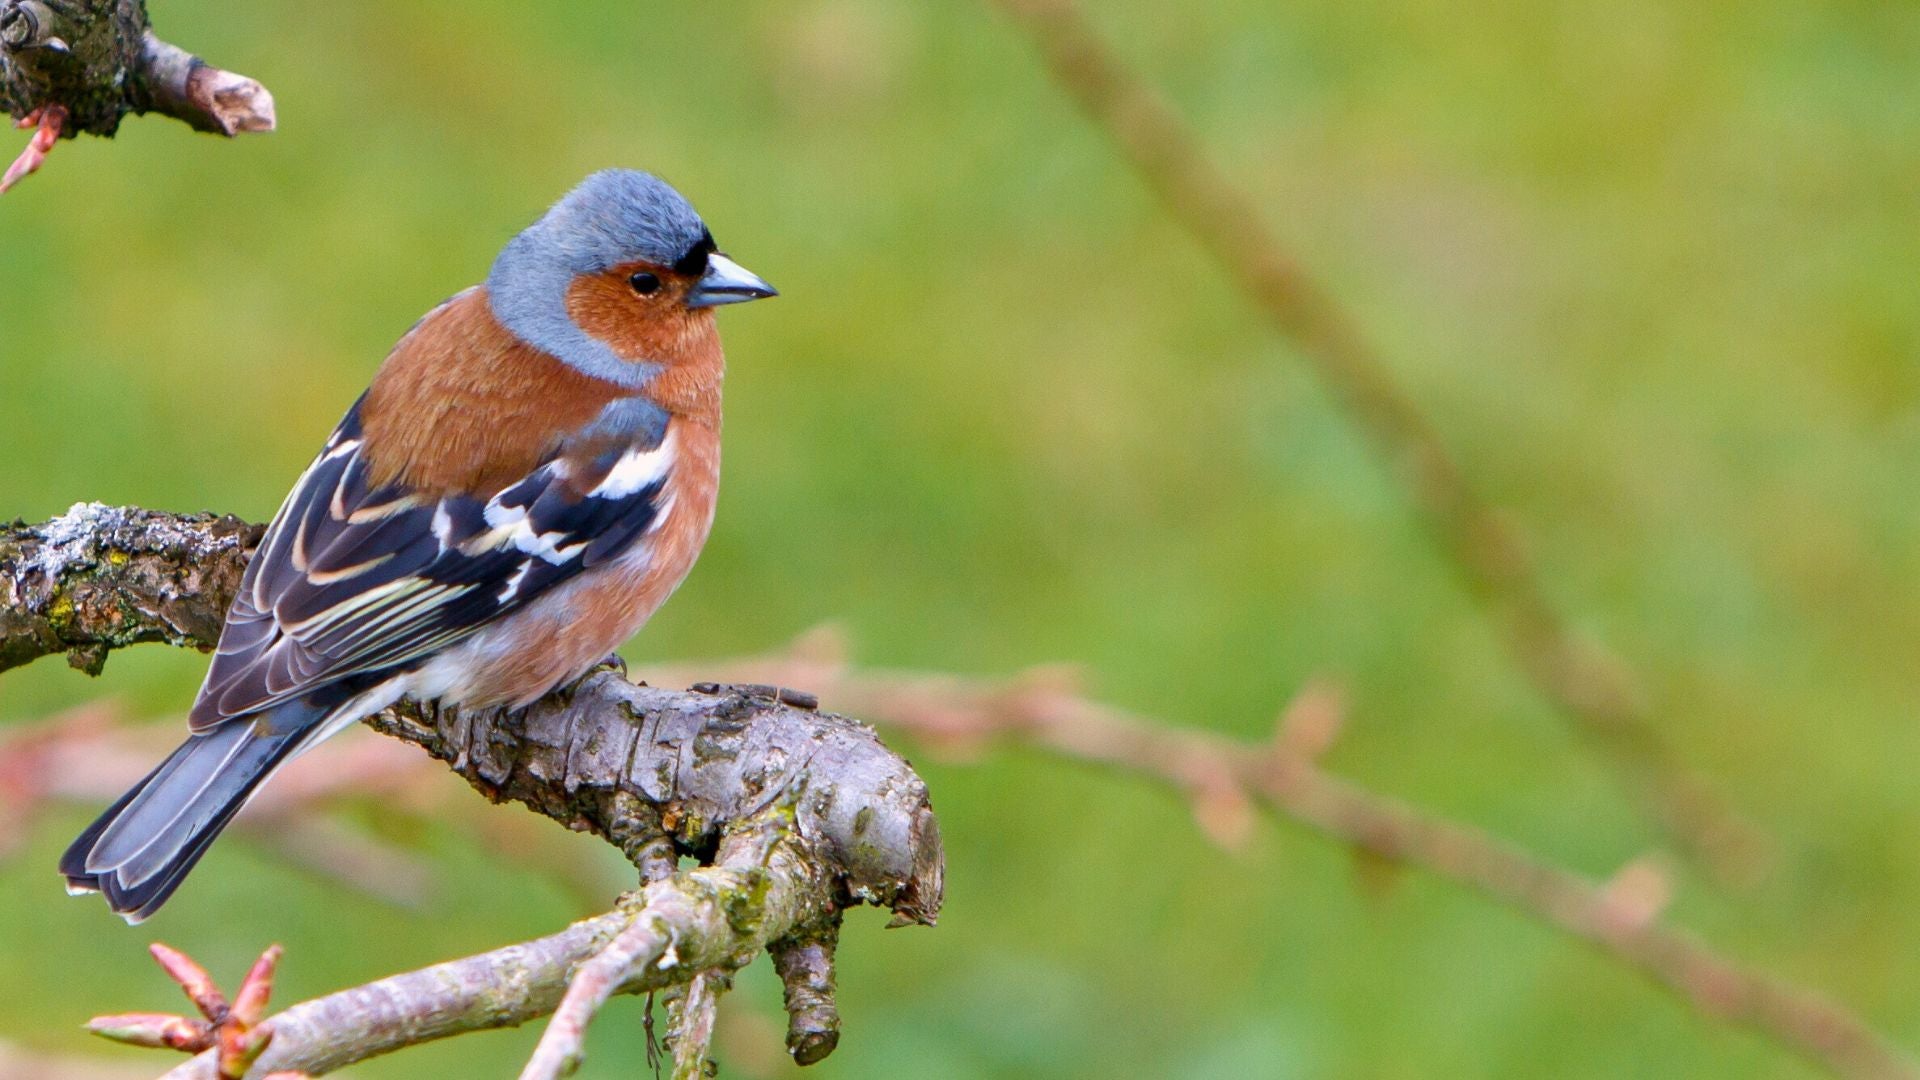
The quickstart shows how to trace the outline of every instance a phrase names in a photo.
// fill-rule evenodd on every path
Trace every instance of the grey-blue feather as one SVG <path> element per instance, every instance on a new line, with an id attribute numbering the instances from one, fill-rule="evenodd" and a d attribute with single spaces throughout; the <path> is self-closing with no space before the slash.
<path id="1" fill-rule="evenodd" d="M 670 418 L 666 409 L 645 396 L 633 396 L 618 399 L 606 405 L 588 425 L 569 436 L 569 443 L 590 443 L 606 441 L 651 448 L 659 445 L 665 434 Z"/>
<path id="2" fill-rule="evenodd" d="M 627 170 L 606 170 L 590 175 L 505 247 L 493 266 L 486 283 L 493 315 L 517 336 L 587 374 L 624 386 L 639 387 L 658 372 L 658 365 L 623 361 L 606 345 L 584 332 L 567 314 L 566 294 L 576 276 L 602 272 L 619 264 L 641 260 L 671 267 L 692 249 L 711 242 L 707 228 L 693 207 L 674 188 L 650 174 Z"/>

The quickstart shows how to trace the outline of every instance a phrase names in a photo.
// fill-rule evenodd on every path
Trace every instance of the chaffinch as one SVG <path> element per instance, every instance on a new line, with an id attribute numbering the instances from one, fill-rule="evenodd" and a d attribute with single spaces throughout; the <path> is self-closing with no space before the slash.
<path id="1" fill-rule="evenodd" d="M 703 221 L 677 191 L 649 174 L 609 170 L 592 175 L 506 245 L 483 283 L 434 308 L 402 338 L 273 518 L 246 572 L 190 718 L 190 738 L 74 841 L 60 863 L 71 892 L 102 892 L 112 909 L 136 923 L 157 910 L 251 794 L 292 756 L 405 696 L 472 707 L 525 705 L 588 670 L 638 630 L 686 576 L 709 533 L 717 495 L 723 359 L 713 308 L 775 295 L 773 287 L 721 254 Z"/>

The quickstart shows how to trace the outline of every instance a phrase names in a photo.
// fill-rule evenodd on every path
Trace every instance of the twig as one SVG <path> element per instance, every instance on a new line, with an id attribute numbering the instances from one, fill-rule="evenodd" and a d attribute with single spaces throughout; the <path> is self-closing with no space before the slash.
<path id="1" fill-rule="evenodd" d="M 621 911 L 582 921 L 546 937 L 398 975 L 293 1006 L 269 1019 L 275 1037 L 256 1068 L 277 1070 L 294 1069 L 318 1076 L 383 1053 L 457 1034 L 518 1025 L 551 1012 L 565 987 L 568 971 L 602 947 L 631 917 Z M 211 1054 L 203 1054 L 167 1073 L 167 1080 L 214 1080 L 217 1069 Z"/>
<path id="2" fill-rule="evenodd" d="M 1216 166 L 1194 135 L 1156 91 L 1115 56 L 1072 0 L 994 0 L 1031 38 L 1058 84 L 1076 99 L 1089 118 L 1110 136 L 1175 219 L 1195 237 L 1326 383 L 1413 498 L 1452 565 L 1499 630 L 1516 663 L 1542 695 L 1602 746 L 1636 794 L 1643 787 L 1662 826 L 1726 880 L 1749 880 L 1763 861 L 1765 840 L 1681 762 L 1659 731 L 1639 680 L 1621 659 L 1576 631 L 1549 598 L 1520 537 L 1472 488 L 1435 428 L 1403 391 L 1340 306 L 1310 278 L 1265 225 L 1259 207 Z"/>
<path id="3" fill-rule="evenodd" d="M 834 959 L 838 928 L 831 925 L 810 938 L 786 942 L 769 951 L 783 984 L 784 1004 L 789 1017 L 786 1045 L 794 1061 L 802 1066 L 816 1063 L 832 1053 L 838 1044 L 840 1020 L 835 998 Z"/>
<path id="4" fill-rule="evenodd" d="M 318 1076 L 391 1051 L 448 1036 L 520 1024 L 554 1012 L 579 981 L 571 973 L 592 971 L 593 986 L 577 993 L 599 995 L 593 1006 L 555 1017 L 523 1077 L 559 1077 L 579 1055 L 579 1040 L 595 1007 L 613 993 L 634 994 L 674 985 L 703 970 L 734 966 L 795 925 L 817 916 L 824 889 L 807 857 L 793 857 L 770 867 L 719 865 L 681 872 L 642 891 L 635 904 L 573 925 L 549 937 L 403 974 L 295 1006 L 267 1020 L 273 1037 L 255 1068 L 262 1070 L 296 1069 Z M 205 1053 L 167 1074 L 167 1080 L 213 1080 L 215 1061 Z"/>
<path id="5" fill-rule="evenodd" d="M 271 132 L 276 126 L 275 103 L 269 91 L 254 79 L 206 65 L 197 57 L 176 46 L 163 41 L 149 31 L 144 34 L 138 69 L 145 80 L 149 109 L 188 123 L 196 130 L 232 137 L 240 134 Z"/>
<path id="6" fill-rule="evenodd" d="M 701 1076 L 712 1037 L 713 1013 L 729 973 L 759 952 L 813 921 L 837 918 L 838 905 L 809 903 L 803 890 L 791 901 L 781 889 L 794 890 L 793 878 L 809 865 L 797 821 L 802 793 L 792 790 L 751 817 L 728 828 L 720 841 L 715 862 L 769 884 L 763 902 L 784 920 L 771 925 L 762 915 L 717 907 L 737 931 L 749 924 L 757 935 L 716 960 L 711 950 L 702 955 L 687 945 L 688 928 L 702 928 L 701 897 L 690 897 L 676 873 L 645 884 L 631 922 L 603 949 L 581 965 L 520 1080 L 557 1080 L 572 1073 L 582 1059 L 585 1033 L 594 1015 L 618 988 L 650 972 L 679 971 L 680 977 L 663 984 L 669 998 L 670 1038 L 675 1078 Z"/>
<path id="7" fill-rule="evenodd" d="M 579 965 L 531 1057 L 520 1075 L 521 1080 L 554 1080 L 571 1074 L 581 1062 L 586 1031 L 602 1006 L 637 968 L 651 964 L 672 967 L 664 962 L 673 943 L 673 930 L 657 912 L 642 910 L 602 949 Z"/>
<path id="8" fill-rule="evenodd" d="M 730 977 L 720 972 L 708 971 L 698 975 L 688 982 L 674 1007 L 677 1015 L 667 1040 L 674 1059 L 671 1080 L 706 1080 L 720 996 L 732 987 Z"/>
<path id="9" fill-rule="evenodd" d="M 156 942 L 149 951 L 170 978 L 180 986 L 200 1013 L 199 1019 L 171 1014 L 124 1014 L 96 1017 L 86 1026 L 96 1035 L 130 1045 L 206 1054 L 214 1067 L 216 1080 L 241 1080 L 273 1038 L 273 1033 L 263 1022 L 272 987 L 275 968 L 283 952 L 279 945 L 270 946 L 253 965 L 230 1004 L 204 968 L 183 953 Z"/>

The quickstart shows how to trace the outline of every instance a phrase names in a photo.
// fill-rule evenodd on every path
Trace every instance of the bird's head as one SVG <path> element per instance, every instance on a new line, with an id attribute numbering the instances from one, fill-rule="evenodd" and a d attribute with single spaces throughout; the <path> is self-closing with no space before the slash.
<path id="1" fill-rule="evenodd" d="M 486 284 L 493 313 L 514 335 L 585 373 L 628 386 L 640 387 L 664 370 L 718 354 L 712 308 L 777 295 L 771 285 L 720 253 L 708 228 L 689 203 L 669 185 L 648 173 L 609 169 L 589 176 L 508 244 L 494 264 Z"/>

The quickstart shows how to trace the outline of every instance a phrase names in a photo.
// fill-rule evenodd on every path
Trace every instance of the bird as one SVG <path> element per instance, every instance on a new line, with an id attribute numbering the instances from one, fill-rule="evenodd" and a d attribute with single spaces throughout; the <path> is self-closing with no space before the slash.
<path id="1" fill-rule="evenodd" d="M 59 863 L 71 894 L 101 893 L 112 910 L 136 924 L 160 908 L 251 795 L 287 762 L 327 737 L 407 697 L 463 707 L 523 707 L 592 669 L 641 628 L 688 574 L 711 529 L 718 491 L 723 354 L 714 309 L 776 295 L 775 288 L 722 253 L 704 221 L 674 188 L 649 173 L 612 169 L 591 174 L 505 245 L 483 281 L 435 307 L 403 335 L 278 509 L 246 569 L 190 714 L 186 741 L 77 837 Z"/>

